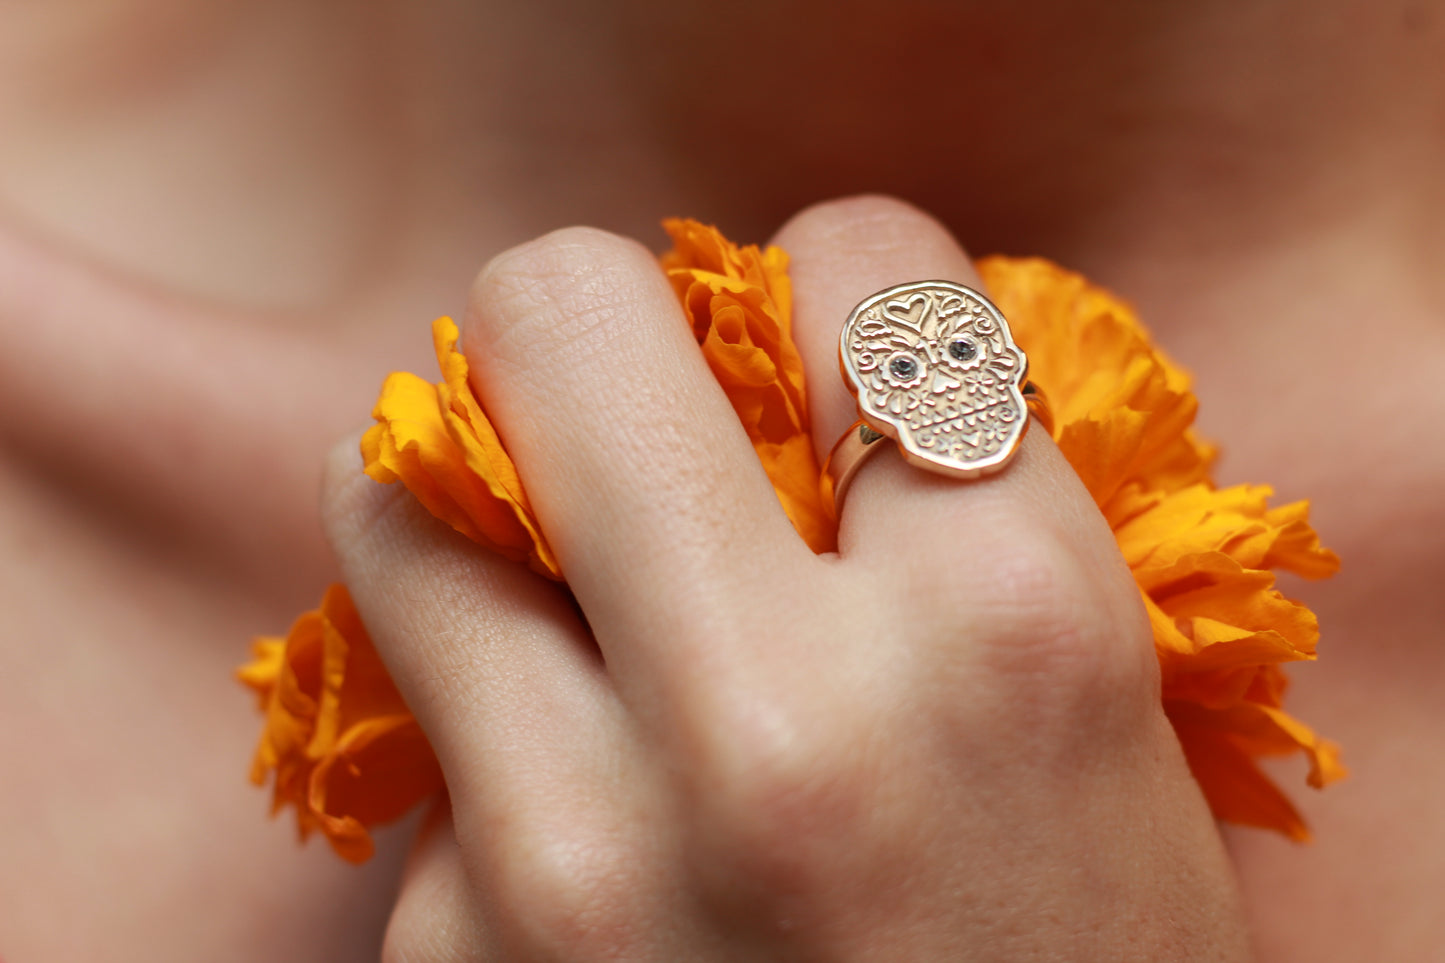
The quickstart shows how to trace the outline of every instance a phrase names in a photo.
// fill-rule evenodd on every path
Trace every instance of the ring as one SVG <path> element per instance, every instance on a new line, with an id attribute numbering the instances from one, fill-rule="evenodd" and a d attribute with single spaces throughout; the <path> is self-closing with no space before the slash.
<path id="1" fill-rule="evenodd" d="M 906 462 L 931 471 L 967 480 L 1001 471 L 1015 456 L 1033 415 L 1052 434 L 1052 415 L 1042 391 L 1027 379 L 1027 356 L 1014 342 L 1006 318 L 984 294 L 949 281 L 919 281 L 888 288 L 865 299 L 854 308 L 843 327 L 839 347 L 840 369 L 857 402 L 859 418 L 833 449 L 824 470 L 824 496 L 837 518 L 847 489 L 858 469 L 884 438 L 894 439 Z"/>

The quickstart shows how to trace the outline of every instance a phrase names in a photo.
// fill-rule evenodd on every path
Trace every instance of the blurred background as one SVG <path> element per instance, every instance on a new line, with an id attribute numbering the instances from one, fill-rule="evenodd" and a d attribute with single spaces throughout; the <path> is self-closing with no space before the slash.
<path id="1" fill-rule="evenodd" d="M 663 245 L 659 219 L 680 214 L 717 223 L 733 240 L 762 242 L 800 206 L 849 192 L 893 192 L 940 216 L 973 253 L 1041 254 L 1083 271 L 1135 301 L 1166 347 L 1197 373 L 1204 431 L 1226 441 L 1221 481 L 1272 481 L 1284 499 L 1312 496 L 1321 533 L 1345 558 L 1346 572 L 1327 586 L 1290 585 L 1324 620 L 1326 662 L 1298 673 L 1297 712 L 1346 745 L 1356 779 L 1304 805 L 1322 841 L 1308 851 L 1244 832 L 1231 836 L 1270 960 L 1436 959 L 1443 934 L 1422 894 L 1445 889 L 1444 775 L 1429 736 L 1440 729 L 1442 518 L 1445 254 L 1445 3 L 1392 0 L 1194 0 L 1190 2 L 697 0 L 415 0 L 14 0 L 0 4 L 0 611 L 0 954 L 8 960 L 374 960 L 408 832 L 399 829 L 365 870 L 343 866 L 319 845 L 297 850 L 288 820 L 266 821 L 264 795 L 243 781 L 258 721 L 230 673 L 254 633 L 280 633 L 335 574 L 314 514 L 321 457 L 361 426 L 388 370 L 433 371 L 426 324 L 462 310 L 471 276 L 496 252 L 556 227 L 586 222 Z"/>

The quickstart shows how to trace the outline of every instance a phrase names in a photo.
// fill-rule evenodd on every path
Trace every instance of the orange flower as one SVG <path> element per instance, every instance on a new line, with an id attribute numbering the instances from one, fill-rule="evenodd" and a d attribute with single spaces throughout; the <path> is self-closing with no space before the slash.
<path id="1" fill-rule="evenodd" d="M 1284 662 L 1313 659 L 1319 630 L 1312 612 L 1275 591 L 1272 570 L 1283 569 L 1312 579 L 1331 575 L 1339 564 L 1308 525 L 1306 502 L 1268 509 L 1268 487 L 1241 486 L 1217 491 L 1207 477 L 1215 451 L 1195 437 L 1191 428 L 1196 406 L 1186 375 L 1150 344 L 1146 331 L 1125 304 L 1081 277 L 1044 261 L 991 258 L 979 263 L 979 272 L 1029 355 L 1031 373 L 1055 404 L 1055 439 L 1108 520 L 1145 600 L 1162 669 L 1164 703 L 1193 771 L 1217 818 L 1274 829 L 1297 839 L 1308 839 L 1308 830 L 1290 802 L 1254 765 L 1257 757 L 1303 750 L 1310 761 L 1309 782 L 1317 788 L 1345 775 L 1335 746 L 1283 712 Z"/>
<path id="2" fill-rule="evenodd" d="M 1336 748 L 1282 711 L 1285 662 L 1314 658 L 1318 629 L 1312 612 L 1275 591 L 1273 569 L 1322 578 L 1339 565 L 1308 525 L 1306 503 L 1268 508 L 1268 487 L 1213 488 L 1208 472 L 1216 452 L 1192 433 L 1196 404 L 1187 375 L 1157 350 L 1129 307 L 1084 279 L 1044 261 L 991 258 L 978 263 L 980 274 L 1030 356 L 1031 376 L 1048 392 L 1055 411 L 1055 439 L 1110 523 L 1149 612 L 1162 672 L 1164 704 L 1193 771 L 1217 817 L 1307 838 L 1307 829 L 1289 801 L 1255 766 L 1260 756 L 1303 750 L 1311 762 L 1309 782 L 1319 787 L 1343 775 Z M 303 834 L 319 827 L 348 859 L 364 858 L 370 847 L 365 828 L 396 817 L 440 786 L 438 766 L 383 670 L 342 587 L 334 585 L 320 611 L 302 616 L 286 640 L 258 639 L 255 661 L 241 676 L 262 694 L 268 722 L 252 777 L 276 770 L 275 805 L 296 804 Z M 831 551 L 836 533 L 819 495 L 819 467 L 809 436 L 801 360 L 791 338 L 791 294 L 784 251 L 735 247 L 713 228 L 680 219 L 665 224 L 676 246 L 662 261 L 707 360 L 738 413 L 791 521 L 814 551 Z M 556 579 L 559 570 L 531 512 L 513 466 L 467 384 L 467 364 L 455 349 L 456 327 L 445 317 L 432 326 L 443 382 L 435 385 L 401 372 L 387 379 L 362 448 L 368 474 L 380 481 L 400 480 L 437 516 L 475 540 Z"/>
<path id="3" fill-rule="evenodd" d="M 286 638 L 259 637 L 253 644 L 254 661 L 237 672 L 240 679 L 257 693 L 267 721 L 251 767 L 251 780 L 260 786 L 274 770 L 273 813 L 288 805 L 295 806 L 302 839 L 319 828 L 340 856 L 357 864 L 370 858 L 374 849 L 368 828 L 394 820 L 443 787 L 441 772 L 425 738 L 387 674 L 344 586 L 332 585 L 318 609 L 299 616 Z"/>
<path id="4" fill-rule="evenodd" d="M 676 247 L 661 260 L 713 373 L 729 397 L 795 529 L 815 552 L 831 551 L 835 548 L 836 527 L 825 507 L 819 486 L 820 468 L 811 442 L 802 361 L 791 335 L 791 291 L 787 254 L 777 247 L 734 246 L 715 229 L 690 220 L 672 219 L 663 222 Z"/>
<path id="5" fill-rule="evenodd" d="M 400 480 L 430 512 L 468 537 L 514 560 L 525 560 L 534 571 L 560 580 L 558 564 L 536 521 L 513 464 L 471 390 L 467 359 L 456 349 L 459 333 L 452 319 L 444 317 L 432 322 L 433 341 L 443 381 L 434 385 L 410 373 L 397 372 L 387 377 L 372 415 L 377 422 L 362 438 L 362 453 L 366 474 L 382 483 Z"/>

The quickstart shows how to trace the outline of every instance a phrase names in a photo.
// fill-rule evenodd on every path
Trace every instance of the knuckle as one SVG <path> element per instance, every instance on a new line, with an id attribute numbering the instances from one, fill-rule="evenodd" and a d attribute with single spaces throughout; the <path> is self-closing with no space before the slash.
<path id="1" fill-rule="evenodd" d="M 637 242 L 594 228 L 575 227 L 558 230 L 498 255 L 483 269 L 472 285 L 467 315 L 467 332 L 479 332 L 491 350 L 513 358 L 562 345 L 574 350 L 610 340 L 638 302 L 640 292 L 660 280 L 652 255 Z"/>
<path id="2" fill-rule="evenodd" d="M 513 831 L 500 847 L 502 894 L 508 927 L 521 945 L 542 951 L 546 958 L 582 960 L 631 958 L 643 936 L 639 925 L 645 916 L 639 904 L 648 899 L 648 888 L 641 872 L 646 862 L 640 850 L 611 834 L 552 825 L 545 829 Z"/>
<path id="3" fill-rule="evenodd" d="M 384 936 L 380 956 L 381 963 L 419 963 L 428 958 L 434 948 L 426 946 L 426 937 L 421 926 L 413 922 L 409 913 L 398 911 L 393 911 Z"/>
<path id="4" fill-rule="evenodd" d="M 948 230 L 935 218 L 914 205 L 893 196 L 878 194 L 865 194 L 825 201 L 806 208 L 789 220 L 778 236 L 785 249 L 811 249 L 817 246 L 867 253 L 885 251 L 906 250 L 918 257 L 928 257 L 935 250 L 950 257 L 957 257 L 958 244 Z"/>
<path id="5" fill-rule="evenodd" d="M 1151 646 L 1145 645 L 1134 622 L 1121 622 L 1108 594 L 1112 587 L 1084 564 L 1067 540 L 1047 531 L 1012 534 L 1007 545 L 997 546 L 976 597 L 985 601 L 986 618 L 963 616 L 979 628 L 977 652 L 987 670 L 1004 679 L 1009 698 L 1025 698 L 1050 715 L 1061 713 L 1070 720 L 1102 703 L 1142 700 L 1150 691 Z"/>
<path id="6" fill-rule="evenodd" d="M 324 532 L 335 550 L 344 557 L 369 542 L 386 536 L 388 521 L 393 519 L 410 505 L 411 495 L 402 485 L 379 485 L 359 469 L 356 440 L 348 439 L 335 446 L 327 457 L 323 472 L 320 512 Z"/>
<path id="7" fill-rule="evenodd" d="M 708 724 L 711 735 L 688 774 L 683 794 L 691 821 L 689 839 L 696 856 L 695 863 L 726 885 L 741 881 L 760 894 L 816 895 L 836 879 L 833 871 L 843 840 L 853 852 L 873 828 L 867 825 L 877 787 L 881 784 L 875 732 L 833 708 L 807 710 L 797 705 L 780 709 L 778 699 L 763 698 L 714 714 Z"/>
<path id="8" fill-rule="evenodd" d="M 448 804 L 433 805 L 415 836 L 382 942 L 380 957 L 383 963 L 460 963 L 488 958 L 488 928 L 475 909 L 472 889 Z"/>
<path id="9" fill-rule="evenodd" d="M 350 505 L 356 500 L 358 492 L 362 487 L 362 480 L 366 477 L 361 469 L 357 455 L 358 447 L 353 436 L 334 443 L 324 460 L 321 491 L 323 505 L 330 506 Z"/>

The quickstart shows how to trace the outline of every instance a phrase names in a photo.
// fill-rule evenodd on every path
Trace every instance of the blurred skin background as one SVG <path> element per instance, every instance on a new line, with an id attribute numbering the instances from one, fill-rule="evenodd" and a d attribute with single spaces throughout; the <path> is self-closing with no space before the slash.
<path id="1" fill-rule="evenodd" d="M 762 241 L 799 206 L 851 191 L 893 192 L 940 216 L 973 253 L 1041 254 L 1083 271 L 1133 300 L 1167 349 L 1197 374 L 1203 431 L 1226 442 L 1219 480 L 1271 482 L 1284 500 L 1310 496 L 1322 537 L 1345 558 L 1345 572 L 1323 585 L 1285 584 L 1321 615 L 1323 663 L 1296 669 L 1292 707 L 1344 747 L 1355 777 L 1320 796 L 1304 789 L 1297 762 L 1279 769 L 1319 837 L 1309 848 L 1251 831 L 1228 831 L 1265 960 L 1438 960 L 1445 875 L 1445 774 L 1435 741 L 1442 727 L 1445 443 L 1445 2 L 1331 0 L 1063 3 L 554 0 L 549 2 L 69 0 L 0 4 L 0 842 L 0 953 L 6 960 L 357 960 L 375 958 L 407 832 L 394 831 L 365 869 L 346 867 L 319 843 L 298 851 L 289 820 L 267 821 L 265 797 L 243 780 L 259 721 L 230 674 L 253 633 L 282 631 L 334 574 L 314 514 L 322 453 L 363 422 L 387 370 L 433 371 L 426 323 L 461 308 L 471 276 L 494 253 L 555 227 L 585 222 L 662 245 L 659 218 L 679 214 L 714 221 L 735 241 Z"/>

